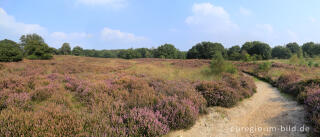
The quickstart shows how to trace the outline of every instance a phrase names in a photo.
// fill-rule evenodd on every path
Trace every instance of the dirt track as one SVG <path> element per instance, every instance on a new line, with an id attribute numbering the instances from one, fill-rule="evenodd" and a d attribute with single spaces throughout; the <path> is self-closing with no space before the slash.
<path id="1" fill-rule="evenodd" d="M 256 82 L 257 88 L 257 93 L 252 97 L 241 102 L 235 107 L 227 109 L 228 108 L 214 107 L 209 109 L 209 113 L 206 115 L 201 117 L 191 129 L 185 130 L 175 131 L 168 134 L 169 137 L 179 137 L 177 136 L 186 137 L 303 137 L 307 136 L 307 132 L 293 131 L 288 131 L 289 125 L 292 129 L 295 125 L 297 130 L 306 125 L 305 124 L 304 117 L 305 113 L 302 106 L 299 105 L 294 101 L 281 95 L 278 90 L 265 82 L 258 81 Z M 284 128 L 287 127 L 287 130 Z"/>

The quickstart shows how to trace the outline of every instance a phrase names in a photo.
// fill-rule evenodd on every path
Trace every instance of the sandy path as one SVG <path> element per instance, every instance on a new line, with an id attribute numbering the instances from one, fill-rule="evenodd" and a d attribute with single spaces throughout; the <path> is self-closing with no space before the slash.
<path id="1" fill-rule="evenodd" d="M 173 137 L 181 136 L 184 137 L 303 137 L 307 136 L 307 133 L 298 131 L 295 132 L 286 130 L 285 127 L 292 127 L 296 126 L 296 129 L 299 129 L 304 126 L 304 112 L 303 107 L 299 105 L 294 101 L 282 96 L 277 89 L 264 82 L 258 81 L 256 82 L 257 88 L 257 93 L 252 97 L 241 102 L 236 106 L 232 108 L 226 109 L 228 108 L 214 107 L 209 109 L 209 113 L 206 115 L 201 117 L 191 129 L 171 132 L 166 136 Z M 252 129 L 250 133 L 249 127 Z"/>

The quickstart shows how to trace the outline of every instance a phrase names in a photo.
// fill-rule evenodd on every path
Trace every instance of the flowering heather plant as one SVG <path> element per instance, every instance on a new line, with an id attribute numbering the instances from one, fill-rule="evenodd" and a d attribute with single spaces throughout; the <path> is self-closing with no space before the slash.
<path id="1" fill-rule="evenodd" d="M 194 124 L 200 113 L 204 113 L 209 102 L 217 101 L 222 104 L 226 102 L 228 107 L 230 102 L 237 101 L 250 93 L 254 89 L 253 82 L 242 76 L 237 77 L 233 77 L 229 80 L 216 81 L 212 83 L 222 83 L 224 86 L 214 85 L 215 88 L 205 88 L 212 93 L 218 93 L 224 98 L 208 98 L 203 92 L 199 92 L 198 87 L 200 83 L 210 83 L 212 82 L 205 82 L 201 79 L 197 82 L 173 78 L 169 80 L 150 73 L 132 70 L 133 66 L 141 65 L 157 67 L 165 67 L 170 65 L 173 71 L 167 73 L 175 73 L 175 69 L 192 68 L 183 71 L 189 71 L 196 70 L 200 66 L 208 64 L 211 61 L 190 60 L 179 62 L 182 60 L 156 60 L 152 59 L 140 60 L 103 59 L 68 56 L 55 56 L 54 60 L 46 61 L 48 60 L 34 61 L 27 60 L 17 63 L 10 63 L 4 64 L 5 69 L 0 70 L 0 136 L 111 136 L 115 137 L 130 136 L 161 136 L 169 132 L 169 130 L 187 128 Z"/>
<path id="2" fill-rule="evenodd" d="M 177 97 L 178 96 L 171 96 L 165 98 L 161 101 L 155 106 L 155 110 L 160 112 L 167 120 L 170 129 L 178 129 L 187 128 L 193 125 L 198 116 L 199 112 L 199 111 L 195 105 L 190 100 L 186 99 L 180 101 Z"/>
<path id="3" fill-rule="evenodd" d="M 18 108 L 26 109 L 30 108 L 30 95 L 27 93 L 12 93 L 14 94 L 9 94 L 9 95 L 6 101 L 6 106 L 11 107 L 20 107 Z"/>
<path id="4" fill-rule="evenodd" d="M 241 97 L 238 92 L 234 89 L 230 87 L 224 82 L 201 82 L 196 88 L 204 97 L 207 100 L 208 106 L 214 106 L 231 107 L 235 105 L 241 98 Z"/>
<path id="5" fill-rule="evenodd" d="M 301 81 L 301 76 L 296 74 L 297 73 L 291 73 L 289 74 L 284 74 L 279 77 L 276 83 L 276 86 L 282 90 L 283 91 L 287 93 L 295 95 L 295 96 L 299 94 L 299 90 L 297 86 L 298 86 L 298 82 Z"/>
<path id="6" fill-rule="evenodd" d="M 164 96 L 177 96 L 179 100 L 188 99 L 193 102 L 193 103 L 199 111 L 201 113 L 207 112 L 206 111 L 206 105 L 207 103 L 205 99 L 200 93 L 195 90 L 195 88 L 194 84 L 188 81 L 172 81 L 154 80 L 150 80 L 149 85 L 150 85 L 155 89 L 156 93 L 159 93 L 163 95 Z"/>
<path id="7" fill-rule="evenodd" d="M 31 93 L 31 99 L 34 101 L 43 101 L 51 97 L 51 96 L 56 89 L 58 89 L 57 86 L 57 85 L 50 83 L 49 85 L 37 88 L 34 92 Z"/>
<path id="8" fill-rule="evenodd" d="M 169 129 L 169 128 L 166 124 L 166 119 L 161 115 L 159 111 L 157 111 L 155 112 L 150 109 L 146 108 L 133 108 L 126 116 L 126 121 L 128 124 L 128 136 L 137 136 L 135 137 L 144 136 L 149 136 L 151 137 L 156 136 L 160 136 L 165 134 L 168 133 Z"/>
<path id="9" fill-rule="evenodd" d="M 305 101 L 305 103 L 309 112 L 308 117 L 313 124 L 314 124 L 314 128 L 316 132 L 320 133 L 320 89 L 318 88 L 313 90 L 306 93 L 310 95 L 308 95 Z"/>

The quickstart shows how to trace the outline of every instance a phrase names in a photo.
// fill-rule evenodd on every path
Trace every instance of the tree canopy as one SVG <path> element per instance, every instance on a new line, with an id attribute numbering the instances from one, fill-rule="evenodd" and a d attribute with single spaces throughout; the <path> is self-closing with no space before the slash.
<path id="1" fill-rule="evenodd" d="M 254 57 L 258 60 L 263 59 L 267 60 L 265 59 L 269 59 L 271 58 L 271 54 L 272 50 L 270 46 L 268 44 L 258 41 L 254 41 L 252 42 L 247 42 L 242 46 L 241 51 L 245 51 L 252 56 L 256 56 Z"/>
<path id="2" fill-rule="evenodd" d="M 63 43 L 62 47 L 59 49 L 61 55 L 71 55 L 71 48 L 69 43 Z"/>
<path id="3" fill-rule="evenodd" d="M 159 58 L 174 59 L 176 59 L 177 58 L 179 53 L 178 54 L 179 50 L 174 47 L 174 45 L 170 44 L 165 44 L 160 46 L 155 50 L 154 55 L 154 57 Z"/>
<path id="4" fill-rule="evenodd" d="M 187 58 L 190 59 L 212 59 L 213 57 L 213 55 L 217 54 L 219 51 L 225 58 L 226 56 L 226 51 L 223 46 L 223 45 L 219 43 L 205 42 L 201 42 L 192 47 L 187 53 Z"/>
<path id="5" fill-rule="evenodd" d="M 299 43 L 298 45 L 295 41 L 294 43 L 289 43 L 286 45 L 286 49 L 287 48 L 292 52 L 290 53 L 295 54 L 299 57 L 303 56 L 302 55 L 302 50 L 300 46 L 299 47 Z"/>
<path id="6" fill-rule="evenodd" d="M 277 46 L 273 48 L 272 51 L 272 57 L 275 58 L 282 59 L 286 59 L 290 58 L 292 54 L 290 49 L 282 46 Z"/>
<path id="7" fill-rule="evenodd" d="M 9 40 L 5 39 L 0 41 L 0 62 L 12 62 L 21 61 L 23 58 L 23 53 L 21 49 L 16 42 Z"/>
<path id="8" fill-rule="evenodd" d="M 24 50 L 24 55 L 29 59 L 51 59 L 52 57 L 52 50 L 44 41 L 42 37 L 36 34 L 26 34 L 28 35 L 24 35 L 20 37 L 21 44 Z"/>
<path id="9" fill-rule="evenodd" d="M 76 56 L 80 56 L 83 55 L 83 48 L 79 47 L 81 46 L 77 46 L 72 49 L 72 54 Z"/>

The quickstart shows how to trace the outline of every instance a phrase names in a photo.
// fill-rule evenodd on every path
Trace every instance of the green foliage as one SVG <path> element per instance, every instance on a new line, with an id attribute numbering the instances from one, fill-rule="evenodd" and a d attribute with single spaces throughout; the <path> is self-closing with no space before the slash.
<path id="1" fill-rule="evenodd" d="M 256 71 L 261 72 L 269 72 L 270 68 L 271 70 L 272 63 L 270 62 L 264 62 L 260 64 L 259 63 L 258 70 Z"/>
<path id="2" fill-rule="evenodd" d="M 63 43 L 62 47 L 59 49 L 60 54 L 63 55 L 71 55 L 71 48 L 69 43 Z"/>
<path id="3" fill-rule="evenodd" d="M 309 67 L 313 67 L 314 63 L 311 59 L 309 62 L 308 60 L 308 65 Z"/>
<path id="4" fill-rule="evenodd" d="M 298 54 L 296 55 L 300 58 L 302 55 L 302 50 L 300 46 L 296 43 L 295 42 L 293 43 L 289 43 L 286 45 L 286 49 L 287 47 L 291 52 L 293 54 Z"/>
<path id="5" fill-rule="evenodd" d="M 281 46 L 277 46 L 273 48 L 272 51 L 272 56 L 273 58 L 282 59 L 288 59 L 290 58 L 292 54 L 291 55 L 291 50 L 288 48 Z"/>
<path id="6" fill-rule="evenodd" d="M 212 56 L 218 53 L 218 52 L 222 54 L 225 58 L 226 56 L 226 51 L 223 46 L 223 45 L 219 43 L 206 42 L 202 42 L 200 43 L 199 43 L 194 46 L 188 51 L 187 56 L 188 59 L 211 59 L 214 57 Z"/>
<path id="7" fill-rule="evenodd" d="M 40 59 L 50 59 L 53 57 L 52 54 L 52 50 L 44 41 L 41 36 L 40 36 L 36 34 L 27 34 L 29 35 L 25 35 L 21 36 L 20 41 L 21 39 L 21 45 L 23 46 L 24 50 L 24 52 L 25 56 L 29 59 L 35 59 L 33 60 Z"/>
<path id="8" fill-rule="evenodd" d="M 16 42 L 9 40 L 5 39 L 5 40 L 0 41 L 0 62 L 12 62 L 21 61 L 23 57 L 23 55 L 22 51 Z"/>
<path id="9" fill-rule="evenodd" d="M 227 54 L 228 52 L 228 59 L 231 60 L 241 60 L 241 56 L 240 52 L 241 50 L 240 46 L 236 45 L 238 46 L 234 46 L 230 48 L 229 47 Z"/>
<path id="10" fill-rule="evenodd" d="M 210 65 L 210 70 L 209 74 L 217 75 L 221 75 L 223 73 L 229 73 L 233 74 L 237 72 L 237 70 L 233 65 L 232 63 L 225 61 L 221 53 L 218 52 L 214 57 L 211 62 Z"/>
<path id="11" fill-rule="evenodd" d="M 118 55 L 119 58 L 128 59 L 141 58 L 142 55 L 138 52 L 132 49 L 127 49 L 129 50 L 121 50 Z"/>
<path id="12" fill-rule="evenodd" d="M 241 50 L 241 60 L 245 62 L 252 61 L 253 60 L 251 56 L 245 51 L 247 50 L 243 50 L 242 52 Z"/>
<path id="13" fill-rule="evenodd" d="M 23 48 L 30 43 L 34 42 L 35 41 L 41 43 L 45 43 L 43 38 L 39 35 L 34 33 L 35 34 L 31 34 L 23 35 L 20 37 L 20 40 L 22 48 Z"/>
<path id="14" fill-rule="evenodd" d="M 296 55 L 291 55 L 293 56 L 289 59 L 289 63 L 292 64 L 297 64 L 295 63 L 299 62 L 299 59 L 297 55 L 295 54 Z"/>
<path id="15" fill-rule="evenodd" d="M 141 58 L 152 58 L 153 57 L 152 52 L 150 49 L 146 48 L 139 48 L 134 50 L 137 52 L 139 52 L 137 53 L 141 55 Z"/>
<path id="16" fill-rule="evenodd" d="M 304 57 L 316 57 L 320 55 L 320 44 L 312 43 L 314 42 L 309 42 L 304 44 L 303 44 L 302 48 Z"/>
<path id="17" fill-rule="evenodd" d="M 174 45 L 170 44 L 166 44 L 159 46 L 155 51 L 154 56 L 157 58 L 159 58 L 163 57 L 167 59 L 176 59 L 178 56 L 179 50 L 174 47 Z"/>
<path id="18" fill-rule="evenodd" d="M 83 55 L 83 48 L 79 47 L 81 46 L 77 46 L 73 48 L 72 53 L 72 54 L 76 56 L 79 56 Z"/>
<path id="19" fill-rule="evenodd" d="M 267 44 L 262 42 L 256 41 L 252 41 L 254 42 L 247 42 L 242 46 L 241 51 L 245 51 L 252 56 L 255 55 L 256 55 L 259 57 L 255 59 L 261 60 L 260 59 L 260 55 L 262 60 L 263 58 L 264 60 L 272 58 L 271 57 L 271 51 L 272 53 L 270 46 Z"/>

